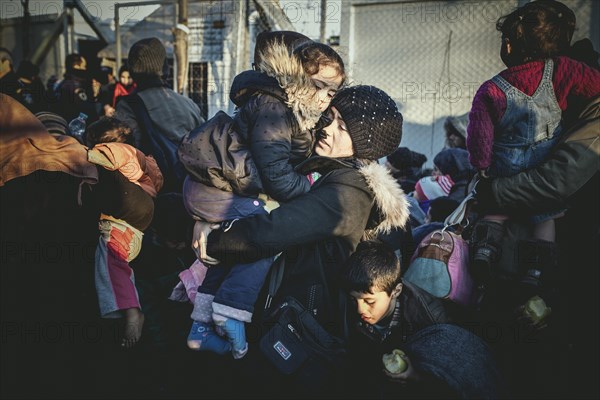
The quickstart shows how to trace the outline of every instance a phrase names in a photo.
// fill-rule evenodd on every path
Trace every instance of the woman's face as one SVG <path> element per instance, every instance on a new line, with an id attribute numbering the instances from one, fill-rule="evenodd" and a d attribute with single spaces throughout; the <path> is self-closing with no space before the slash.
<path id="1" fill-rule="evenodd" d="M 128 86 L 132 84 L 133 82 L 133 81 L 128 71 L 123 71 L 120 75 L 119 80 L 120 78 L 120 83 L 125 86 Z"/>
<path id="2" fill-rule="evenodd" d="M 447 137 L 447 143 L 449 147 L 454 148 L 466 148 L 466 144 L 465 139 L 461 136 L 460 136 L 453 134 L 449 134 Z"/>
<path id="3" fill-rule="evenodd" d="M 329 65 L 321 65 L 318 73 L 310 76 L 317 89 L 316 97 L 319 109 L 322 113 L 327 109 L 331 100 L 342 83 L 343 77 L 337 70 L 337 69 Z"/>
<path id="4" fill-rule="evenodd" d="M 354 152 L 352 140 L 347 130 L 346 125 L 337 109 L 335 107 L 331 107 L 329 116 L 333 122 L 322 130 L 324 136 L 317 143 L 315 150 L 316 154 L 320 156 L 324 156 L 332 158 L 340 158 L 353 156 Z"/>

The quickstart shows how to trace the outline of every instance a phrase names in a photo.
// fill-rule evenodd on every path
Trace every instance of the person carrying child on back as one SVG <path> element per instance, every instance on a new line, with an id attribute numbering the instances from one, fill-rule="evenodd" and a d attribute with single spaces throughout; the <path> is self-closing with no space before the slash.
<path id="1" fill-rule="evenodd" d="M 103 117 L 88 127 L 85 138 L 88 148 L 88 160 L 108 171 L 119 171 L 119 177 L 101 174 L 97 202 L 101 213 L 99 223 L 100 236 L 95 257 L 95 282 L 101 316 L 105 318 L 114 318 L 125 317 L 125 330 L 121 346 L 130 348 L 137 343 L 141 335 L 144 319 L 135 285 L 134 273 L 129 264 L 139 253 L 141 248 L 143 232 L 151 222 L 154 208 L 153 200 L 162 186 L 163 178 L 155 160 L 125 142 L 131 142 L 131 129 L 123 122 L 113 117 Z M 118 182 L 121 175 L 128 181 L 143 189 L 135 191 L 133 187 L 124 189 Z M 122 193 L 106 193 L 115 190 Z M 120 198 L 124 195 L 127 199 Z"/>
<path id="2" fill-rule="evenodd" d="M 253 215 L 267 213 L 262 197 L 258 199 L 258 193 L 264 193 L 274 200 L 284 202 L 309 191 L 310 183 L 307 177 L 294 171 L 294 166 L 311 155 L 315 140 L 311 132 L 345 78 L 344 65 L 339 55 L 327 45 L 315 42 L 295 32 L 265 32 L 258 36 L 255 54 L 255 70 L 246 71 L 237 76 L 232 85 L 230 97 L 238 108 L 233 120 L 233 129 L 248 152 L 240 163 L 250 170 L 234 171 L 235 176 L 207 183 L 188 175 L 184 184 L 184 200 L 187 209 L 195 219 L 211 222 L 230 221 Z M 250 264 L 230 266 L 214 266 L 209 269 L 196 297 L 192 317 L 194 321 L 187 342 L 189 348 L 199 351 L 210 351 L 220 354 L 231 352 L 235 359 L 243 357 L 248 350 L 244 324 L 251 321 L 254 304 L 274 258 L 270 257 Z M 225 153 L 218 160 L 229 160 L 241 156 L 239 151 L 233 154 L 227 149 L 220 148 L 213 151 Z M 216 333 L 214 325 L 218 326 L 225 339 Z M 196 150 L 206 154 L 207 149 L 200 147 Z"/>
<path id="3" fill-rule="evenodd" d="M 483 84 L 476 93 L 470 113 L 467 140 L 470 161 L 482 178 L 511 176 L 536 166 L 544 160 L 560 137 L 563 130 L 562 115 L 573 98 L 591 99 L 600 92 L 600 73 L 584 64 L 563 56 L 568 50 L 575 26 L 575 15 L 567 6 L 555 0 L 543 1 L 539 0 L 526 4 L 498 21 L 497 28 L 502 34 L 501 59 L 508 68 Z M 533 295 L 545 280 L 556 273 L 556 260 L 554 219 L 562 215 L 564 210 L 532 216 L 534 240 L 528 241 L 526 248 L 520 249 L 524 273 L 517 301 L 524 302 Z M 474 273 L 484 280 L 489 280 L 491 264 L 499 260 L 506 217 L 499 209 L 496 215 L 486 215 L 474 234 Z"/>

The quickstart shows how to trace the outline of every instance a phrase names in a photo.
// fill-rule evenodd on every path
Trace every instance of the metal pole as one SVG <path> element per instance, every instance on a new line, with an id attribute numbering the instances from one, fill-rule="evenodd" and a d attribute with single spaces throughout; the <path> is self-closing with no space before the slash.
<path id="1" fill-rule="evenodd" d="M 74 19 L 75 17 L 74 12 L 74 8 L 70 8 L 69 11 L 69 24 L 70 44 L 72 52 L 79 53 L 79 50 L 78 45 L 75 39 L 75 34 Z"/>
<path id="2" fill-rule="evenodd" d="M 177 56 L 176 58 L 174 46 L 173 44 L 173 54 L 172 52 L 173 58 L 173 85 L 172 89 L 177 92 L 177 85 L 178 79 L 177 75 L 178 67 Z M 174 5 L 174 25 L 172 26 L 177 26 L 178 20 L 179 8 L 179 4 L 178 2 L 174 0 L 173 7 Z"/>
<path id="3" fill-rule="evenodd" d="M 120 27 L 119 14 L 120 4 L 115 2 L 114 9 L 115 35 L 116 43 L 116 69 L 115 74 L 118 74 L 118 72 L 121 67 L 122 54 L 121 53 L 121 44 Z"/>
<path id="4" fill-rule="evenodd" d="M 29 59 L 29 54 L 30 50 L 29 41 L 30 37 L 29 33 L 30 19 L 29 0 L 22 0 L 23 10 L 24 8 L 24 13 L 22 22 L 23 28 L 22 53 L 22 59 Z"/>
<path id="5" fill-rule="evenodd" d="M 319 41 L 322 43 L 325 43 L 326 37 L 326 33 L 327 11 L 327 0 L 321 0 L 320 24 L 320 37 Z"/>
<path id="6" fill-rule="evenodd" d="M 64 46 L 65 50 L 65 57 L 71 53 L 71 50 L 69 44 L 69 15 L 67 10 L 66 9 L 63 15 L 64 20 L 63 25 Z"/>

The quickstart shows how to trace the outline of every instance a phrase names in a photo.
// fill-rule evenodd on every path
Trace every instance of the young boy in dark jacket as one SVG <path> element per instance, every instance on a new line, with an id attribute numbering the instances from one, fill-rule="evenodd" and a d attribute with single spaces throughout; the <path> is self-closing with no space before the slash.
<path id="1" fill-rule="evenodd" d="M 506 396 L 504 384 L 490 349 L 483 340 L 462 328 L 448 323 L 449 318 L 441 301 L 417 287 L 402 281 L 400 260 L 393 251 L 381 242 L 362 242 L 347 262 L 344 277 L 344 283 L 352 298 L 360 320 L 351 322 L 351 330 L 349 334 L 349 363 L 344 386 L 352 396 L 360 398 L 397 398 L 401 395 L 407 398 L 500 398 Z M 400 359 L 392 357 L 392 353 L 399 353 Z"/>
<path id="2" fill-rule="evenodd" d="M 384 372 L 383 355 L 391 352 L 395 349 L 402 349 L 412 335 L 429 326 L 448 322 L 449 318 L 441 301 L 408 282 L 402 282 L 400 260 L 394 252 L 383 243 L 372 241 L 361 243 L 354 254 L 348 260 L 343 278 L 345 288 L 349 293 L 357 313 L 350 317 L 349 347 L 350 353 L 350 373 L 360 373 L 360 379 L 348 379 L 348 382 L 361 383 L 355 390 L 371 392 L 375 388 L 385 391 L 384 382 L 388 377 Z M 419 375 L 412 367 L 406 371 L 406 380 L 417 379 Z"/>

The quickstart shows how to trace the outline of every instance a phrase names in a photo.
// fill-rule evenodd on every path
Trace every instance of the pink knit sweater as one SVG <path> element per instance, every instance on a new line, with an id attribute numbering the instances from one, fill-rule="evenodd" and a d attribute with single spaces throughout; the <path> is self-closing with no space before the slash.
<path id="1" fill-rule="evenodd" d="M 500 88 L 490 80 L 483 83 L 475 95 L 469 117 L 469 125 L 467 131 L 467 147 L 471 164 L 478 169 L 484 169 L 490 166 L 492 159 L 492 146 L 495 135 L 495 127 L 500 121 L 506 110 L 506 97 Z M 566 57 L 556 57 L 552 81 L 558 103 L 563 113 L 568 107 L 568 97 L 573 96 L 586 99 L 591 99 L 600 93 L 600 72 L 581 63 Z M 505 69 L 499 75 L 528 96 L 533 95 L 541 82 L 544 66 L 544 61 L 536 61 Z"/>

